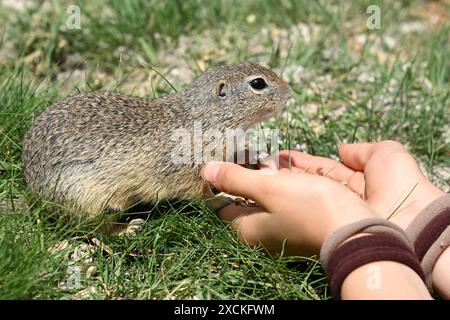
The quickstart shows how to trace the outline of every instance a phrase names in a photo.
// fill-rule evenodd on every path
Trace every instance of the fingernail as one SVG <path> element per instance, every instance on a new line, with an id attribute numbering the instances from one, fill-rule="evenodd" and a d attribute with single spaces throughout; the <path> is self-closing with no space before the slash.
<path id="1" fill-rule="evenodd" d="M 207 181 L 213 184 L 215 184 L 216 181 L 216 177 L 221 165 L 222 165 L 222 162 L 218 161 L 210 161 L 202 168 L 201 173 L 202 178 Z"/>

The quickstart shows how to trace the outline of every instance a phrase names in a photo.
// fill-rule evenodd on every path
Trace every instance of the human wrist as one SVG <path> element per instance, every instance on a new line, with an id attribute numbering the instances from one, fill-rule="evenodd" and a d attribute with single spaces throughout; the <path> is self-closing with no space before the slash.
<path id="1" fill-rule="evenodd" d="M 435 186 L 427 179 L 423 176 L 418 182 L 416 190 L 413 191 L 416 196 L 411 196 L 412 200 L 404 205 L 405 210 L 402 210 L 393 216 L 390 220 L 406 230 L 406 229 L 414 218 L 422 212 L 424 208 L 432 202 L 445 194 L 446 193 Z"/>
<path id="2" fill-rule="evenodd" d="M 355 202 L 350 205 L 349 204 L 345 204 L 341 206 L 336 206 L 330 210 L 334 209 L 332 217 L 325 225 L 327 229 L 326 230 L 324 239 L 333 233 L 337 230 L 347 225 L 364 219 L 375 218 L 379 218 L 378 214 L 361 200 L 360 202 L 358 198 Z"/>
<path id="3" fill-rule="evenodd" d="M 450 264 L 450 248 L 447 248 L 440 256 L 436 262 L 435 266 L 434 266 L 432 274 L 432 278 L 433 286 L 435 290 L 442 298 L 446 299 L 450 299 L 450 281 L 448 275 L 448 267 Z"/>
<path id="4" fill-rule="evenodd" d="M 422 186 L 418 191 L 417 208 L 417 214 L 419 213 L 427 206 L 432 202 L 438 198 L 446 194 L 446 193 L 438 188 L 429 181 L 429 180 L 424 177 L 422 181 L 421 180 Z"/>
<path id="5" fill-rule="evenodd" d="M 447 280 L 448 276 L 445 275 L 444 269 L 448 269 L 448 264 L 450 261 L 449 251 L 450 241 L 450 194 L 445 194 L 428 204 L 414 219 L 407 228 L 406 232 L 411 242 L 414 246 L 415 252 L 420 262 L 426 277 L 426 282 L 431 292 L 438 283 L 441 287 L 437 291 L 447 297 L 450 296 L 450 284 Z"/>
<path id="6" fill-rule="evenodd" d="M 422 269 L 410 241 L 403 230 L 398 226 L 381 218 L 368 218 L 347 225 L 337 230 L 325 240 L 322 246 L 320 254 L 320 259 L 323 267 L 329 279 L 332 292 L 335 297 L 339 297 L 341 292 L 341 287 L 346 278 L 354 271 L 359 268 L 372 262 L 381 261 L 394 261 L 404 264 L 416 273 L 418 278 L 425 279 Z M 371 250 L 367 250 L 370 246 Z"/>

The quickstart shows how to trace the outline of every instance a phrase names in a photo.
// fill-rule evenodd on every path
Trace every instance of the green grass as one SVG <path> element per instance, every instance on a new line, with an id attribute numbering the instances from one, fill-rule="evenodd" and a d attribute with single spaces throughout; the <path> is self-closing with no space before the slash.
<path id="1" fill-rule="evenodd" d="M 394 139 L 404 143 L 422 165 L 432 181 L 448 192 L 450 159 L 450 61 L 450 25 L 446 23 L 433 24 L 419 13 L 425 12 L 426 1 L 265 1 L 180 1 L 74 1 L 81 7 L 81 30 L 67 30 L 64 26 L 67 6 L 72 1 L 48 1 L 47 5 L 18 11 L 0 4 L 0 171 L 0 298 L 71 299 L 75 298 L 126 299 L 328 299 L 329 295 L 326 281 L 318 262 L 306 257 L 268 257 L 262 248 L 251 249 L 238 242 L 234 233 L 200 203 L 162 204 L 153 210 L 147 222 L 136 232 L 110 238 L 97 232 L 93 221 L 69 221 L 58 216 L 53 206 L 28 193 L 22 179 L 20 158 L 22 138 L 34 117 L 53 102 L 71 93 L 101 89 L 115 89 L 135 95 L 160 95 L 172 91 L 171 87 L 148 67 L 156 67 L 179 91 L 206 67 L 245 59 L 269 65 L 288 79 L 294 92 L 295 102 L 278 120 L 264 125 L 281 128 L 285 147 L 300 149 L 317 155 L 335 156 L 338 143 Z M 382 29 L 367 30 L 365 10 L 369 4 L 378 4 L 382 11 Z M 80 287 L 67 289 L 68 270 L 74 266 L 80 268 Z M 423 24 L 425 29 L 405 31 L 413 22 Z M 440 10 L 450 18 L 449 7 L 438 1 Z"/>

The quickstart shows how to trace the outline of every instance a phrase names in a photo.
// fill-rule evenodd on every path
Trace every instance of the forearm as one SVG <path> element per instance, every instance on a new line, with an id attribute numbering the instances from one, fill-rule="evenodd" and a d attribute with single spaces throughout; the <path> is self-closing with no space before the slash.
<path id="1" fill-rule="evenodd" d="M 379 261 L 370 263 L 356 269 L 348 275 L 343 284 L 341 291 L 341 296 L 343 300 L 361 299 L 368 299 L 372 300 L 381 299 L 385 300 L 400 299 L 409 299 L 413 300 L 417 299 L 432 299 L 424 283 L 418 275 L 410 268 L 398 262 L 386 261 Z"/>
<path id="2" fill-rule="evenodd" d="M 432 286 L 435 292 L 445 299 L 450 299 L 450 223 L 450 196 L 435 188 L 438 191 L 435 196 L 426 201 L 426 205 L 420 212 L 408 225 L 406 231 L 411 242 L 415 248 L 416 253 L 421 263 L 424 272 L 427 278 L 427 285 Z"/>
<path id="3" fill-rule="evenodd" d="M 432 275 L 433 286 L 436 291 L 442 298 L 446 299 L 450 299 L 450 247 L 443 252 L 437 261 L 433 270 Z"/>

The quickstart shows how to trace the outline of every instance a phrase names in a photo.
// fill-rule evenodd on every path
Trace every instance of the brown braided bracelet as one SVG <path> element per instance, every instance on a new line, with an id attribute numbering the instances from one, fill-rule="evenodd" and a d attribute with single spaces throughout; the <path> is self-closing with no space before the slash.
<path id="1" fill-rule="evenodd" d="M 426 283 L 430 291 L 433 292 L 432 287 L 432 279 L 431 275 L 436 262 L 440 256 L 450 245 L 450 193 L 435 200 L 422 210 L 422 211 L 410 224 L 406 230 L 407 235 L 414 246 L 415 252 L 420 262 L 426 277 Z"/>
<path id="2" fill-rule="evenodd" d="M 379 261 L 395 261 L 403 264 L 409 267 L 413 270 L 423 279 L 425 279 L 420 264 L 406 235 L 400 227 L 388 221 L 381 219 L 365 219 L 345 226 L 337 230 L 327 238 L 322 246 L 320 256 L 322 265 L 329 279 L 332 295 L 336 298 L 340 298 L 340 293 L 342 285 L 346 277 L 354 270 L 368 263 Z M 361 233 L 361 236 L 348 240 L 352 236 Z"/>

